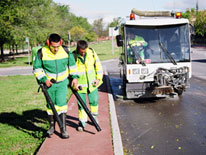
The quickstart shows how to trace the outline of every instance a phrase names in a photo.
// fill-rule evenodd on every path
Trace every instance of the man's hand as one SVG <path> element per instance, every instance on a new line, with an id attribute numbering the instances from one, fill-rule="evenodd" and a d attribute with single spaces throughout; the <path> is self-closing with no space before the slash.
<path id="1" fill-rule="evenodd" d="M 53 84 L 50 80 L 46 80 L 45 83 L 48 88 Z"/>
<path id="2" fill-rule="evenodd" d="M 77 79 L 73 79 L 71 85 L 73 89 L 78 90 L 79 90 L 78 87 L 78 80 Z"/>
<path id="3" fill-rule="evenodd" d="M 96 79 L 93 83 L 93 87 L 94 85 L 96 87 L 99 83 L 100 80 Z"/>

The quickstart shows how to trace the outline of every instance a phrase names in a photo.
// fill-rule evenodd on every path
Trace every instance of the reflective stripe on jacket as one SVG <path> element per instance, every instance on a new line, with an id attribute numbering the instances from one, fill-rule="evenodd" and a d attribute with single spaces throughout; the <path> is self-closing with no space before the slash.
<path id="1" fill-rule="evenodd" d="M 78 84 L 82 86 L 82 90 L 79 90 L 78 93 L 87 93 L 87 89 L 91 92 L 100 86 L 103 82 L 102 80 L 103 76 L 103 71 L 101 63 L 96 53 L 93 49 L 87 48 L 87 50 L 84 58 L 78 54 L 77 55 L 77 51 L 74 51 L 77 57 L 76 62 L 77 67 L 79 74 Z M 93 82 L 97 79 L 99 80 L 99 83 L 97 87 L 93 86 Z"/>
<path id="2" fill-rule="evenodd" d="M 77 67 L 75 63 L 75 60 L 72 53 L 68 53 L 64 50 L 62 46 L 60 46 L 58 52 L 55 54 L 53 54 L 50 50 L 48 46 L 45 46 L 41 49 L 40 49 L 42 53 L 42 58 L 39 57 L 37 53 L 37 55 L 34 63 L 33 70 L 34 74 L 38 80 L 42 83 L 46 83 L 45 82 L 48 78 L 49 80 L 54 79 L 58 82 L 63 81 L 68 78 L 69 73 L 74 78 L 78 77 Z"/>

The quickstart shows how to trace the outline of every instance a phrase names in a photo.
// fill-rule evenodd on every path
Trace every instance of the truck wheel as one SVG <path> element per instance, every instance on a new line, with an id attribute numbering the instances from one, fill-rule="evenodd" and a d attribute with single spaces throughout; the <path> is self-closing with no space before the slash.
<path id="1" fill-rule="evenodd" d="M 124 77 L 123 76 L 123 72 L 121 68 L 120 69 L 120 78 Z"/>
<path id="2" fill-rule="evenodd" d="M 123 84 L 122 88 L 123 96 L 126 96 L 126 78 L 124 74 L 123 77 Z"/>
<path id="3" fill-rule="evenodd" d="M 182 89 L 176 89 L 175 91 L 179 96 L 182 95 L 183 91 Z"/>

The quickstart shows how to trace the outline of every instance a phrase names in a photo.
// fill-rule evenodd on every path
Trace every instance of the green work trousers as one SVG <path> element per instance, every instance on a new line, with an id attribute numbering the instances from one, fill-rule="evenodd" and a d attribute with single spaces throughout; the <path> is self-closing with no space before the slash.
<path id="1" fill-rule="evenodd" d="M 66 100 L 68 88 L 68 79 L 67 79 L 63 81 L 58 83 L 53 83 L 51 87 L 49 88 L 48 89 L 48 93 L 58 113 L 59 114 L 68 112 L 67 111 L 67 102 Z M 53 114 L 51 110 L 51 108 L 49 104 L 47 102 L 47 110 L 48 114 Z"/>
<path id="2" fill-rule="evenodd" d="M 93 90 L 95 91 L 89 92 L 87 93 L 90 107 L 90 110 L 93 116 L 98 116 L 98 108 L 99 100 L 98 89 Z M 87 115 L 85 111 L 84 111 L 82 106 L 80 104 L 78 100 L 79 116 L 79 120 L 82 122 L 87 122 Z M 86 103 L 86 93 L 79 93 L 80 96 L 84 102 L 85 105 Z"/>

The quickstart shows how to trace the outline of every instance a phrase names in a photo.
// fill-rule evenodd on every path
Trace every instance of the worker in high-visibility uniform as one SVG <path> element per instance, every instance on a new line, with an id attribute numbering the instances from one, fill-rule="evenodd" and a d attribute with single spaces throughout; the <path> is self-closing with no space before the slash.
<path id="1" fill-rule="evenodd" d="M 128 62 L 129 64 L 134 63 L 143 63 L 144 59 L 144 46 L 145 48 L 148 44 L 144 39 L 143 37 L 135 35 L 135 34 L 132 33 L 128 35 L 131 36 L 128 39 L 128 43 L 127 47 L 128 53 Z"/>
<path id="2" fill-rule="evenodd" d="M 67 98 L 68 85 L 69 81 L 68 80 L 68 76 L 72 76 L 73 80 L 72 82 L 72 86 L 76 89 L 77 89 L 78 82 L 77 78 L 78 78 L 76 63 L 72 53 L 65 50 L 66 47 L 63 48 L 62 44 L 62 40 L 60 36 L 59 35 L 54 33 L 50 35 L 48 40 L 47 41 L 47 45 L 40 49 L 37 54 L 35 60 L 33 67 L 33 71 L 35 76 L 40 83 L 44 83 L 48 88 L 47 90 L 49 95 L 50 96 L 60 118 L 63 124 L 63 131 L 61 134 L 62 138 L 68 138 L 69 136 L 66 130 L 66 119 L 67 105 L 66 96 Z M 50 129 L 47 132 L 49 136 L 53 134 L 55 129 L 55 122 L 54 115 L 50 106 L 47 103 L 47 112 L 49 116 Z M 57 82 L 53 83 L 52 84 L 52 79 L 54 79 Z"/>
<path id="3" fill-rule="evenodd" d="M 35 59 L 36 56 L 39 49 L 42 48 L 39 43 L 38 45 L 32 48 L 32 65 L 34 63 Z"/>
<path id="4" fill-rule="evenodd" d="M 104 82 L 102 81 L 103 75 L 103 71 L 101 63 L 96 53 L 93 49 L 89 48 L 87 42 L 83 40 L 79 40 L 77 43 L 77 47 L 75 51 L 73 51 L 74 56 L 75 58 L 79 76 L 78 83 L 82 88 L 82 90 L 78 90 L 78 92 L 80 96 L 83 100 L 86 105 L 86 94 L 88 95 L 90 110 L 93 116 L 96 120 L 97 122 L 99 98 L 98 91 L 98 87 Z M 78 101 L 78 105 L 79 111 L 78 109 L 79 119 L 79 124 L 77 130 L 79 131 L 83 131 L 86 125 L 87 119 L 87 115 L 80 103 Z"/>

